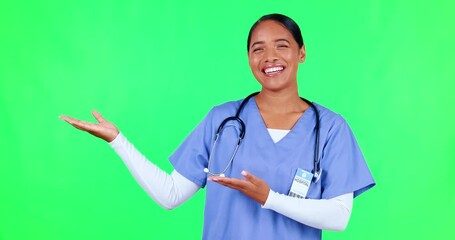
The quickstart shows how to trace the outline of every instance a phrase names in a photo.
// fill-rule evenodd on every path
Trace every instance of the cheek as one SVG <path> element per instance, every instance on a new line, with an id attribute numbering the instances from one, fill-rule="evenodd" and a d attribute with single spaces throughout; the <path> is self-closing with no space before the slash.
<path id="1" fill-rule="evenodd" d="M 286 61 L 291 61 L 291 62 L 296 60 L 298 59 L 298 55 L 291 51 L 286 51 L 282 52 L 281 56 L 282 58 L 288 60 Z"/>
<path id="2" fill-rule="evenodd" d="M 301 61 L 301 59 L 299 55 L 294 53 L 289 53 L 282 57 L 287 60 L 288 66 L 290 66 L 299 65 L 299 64 Z"/>
<path id="3" fill-rule="evenodd" d="M 249 56 L 248 61 L 248 63 L 250 67 L 251 69 L 253 65 L 253 62 L 251 58 Z"/>
<path id="4" fill-rule="evenodd" d="M 249 57 L 248 61 L 249 63 L 249 65 L 252 71 L 258 71 L 258 68 L 259 62 L 258 58 L 254 57 Z"/>

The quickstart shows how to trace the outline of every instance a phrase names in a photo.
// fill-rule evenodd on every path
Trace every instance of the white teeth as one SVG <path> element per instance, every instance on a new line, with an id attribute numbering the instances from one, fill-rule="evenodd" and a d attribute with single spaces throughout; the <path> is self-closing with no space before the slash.
<path id="1" fill-rule="evenodd" d="M 263 71 L 267 74 L 276 72 L 284 70 L 283 69 L 283 67 L 275 67 L 271 68 L 268 68 Z"/>

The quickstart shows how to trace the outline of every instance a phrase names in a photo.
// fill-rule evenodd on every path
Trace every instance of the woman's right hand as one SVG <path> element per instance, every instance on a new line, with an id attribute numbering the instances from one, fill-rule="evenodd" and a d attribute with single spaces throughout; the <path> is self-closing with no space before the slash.
<path id="1" fill-rule="evenodd" d="M 93 115 L 98 122 L 99 123 L 94 123 L 82 121 L 68 116 L 60 116 L 61 119 L 67 122 L 76 128 L 87 132 L 108 142 L 112 141 L 116 138 L 119 133 L 119 131 L 116 126 L 112 123 L 107 121 L 96 111 L 92 111 Z"/>

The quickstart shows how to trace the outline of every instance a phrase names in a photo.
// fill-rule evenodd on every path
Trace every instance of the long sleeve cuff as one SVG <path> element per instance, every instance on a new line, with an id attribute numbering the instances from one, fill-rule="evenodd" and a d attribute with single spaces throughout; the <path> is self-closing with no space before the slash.
<path id="1" fill-rule="evenodd" d="M 261 207 L 275 211 L 299 222 L 314 228 L 337 231 L 341 231 L 345 229 L 349 220 L 352 207 L 353 193 L 347 193 L 331 199 L 301 199 L 277 193 L 271 190 L 265 204 Z"/>

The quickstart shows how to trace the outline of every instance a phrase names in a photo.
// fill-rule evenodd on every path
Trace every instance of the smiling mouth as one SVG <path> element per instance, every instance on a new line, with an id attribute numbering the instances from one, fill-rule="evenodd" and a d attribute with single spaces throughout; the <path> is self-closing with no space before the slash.
<path id="1" fill-rule="evenodd" d="M 284 70 L 284 67 L 282 66 L 279 66 L 275 67 L 270 67 L 263 69 L 263 72 L 267 75 L 274 75 L 280 73 Z"/>

